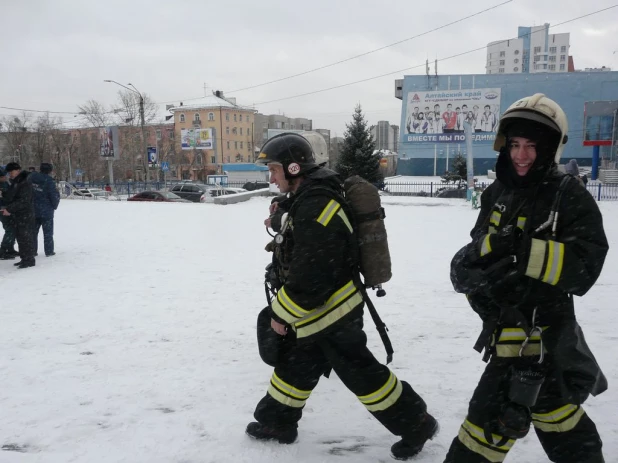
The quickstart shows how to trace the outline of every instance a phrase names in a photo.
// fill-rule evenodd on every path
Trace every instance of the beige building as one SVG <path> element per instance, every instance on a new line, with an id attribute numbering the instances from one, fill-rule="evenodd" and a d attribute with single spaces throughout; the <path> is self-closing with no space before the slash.
<path id="1" fill-rule="evenodd" d="M 174 115 L 176 146 L 177 152 L 186 155 L 191 166 L 189 178 L 203 180 L 204 175 L 218 173 L 222 173 L 222 164 L 254 162 L 253 138 L 254 139 L 255 110 L 251 108 L 237 105 L 234 98 L 225 98 L 222 92 L 216 91 L 213 95 L 194 101 L 186 105 L 182 103 L 169 109 Z"/>

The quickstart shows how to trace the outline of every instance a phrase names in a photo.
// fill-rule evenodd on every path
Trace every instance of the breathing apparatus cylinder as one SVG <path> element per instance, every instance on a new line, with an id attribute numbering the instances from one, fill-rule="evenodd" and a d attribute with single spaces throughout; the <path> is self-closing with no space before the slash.
<path id="1" fill-rule="evenodd" d="M 365 286 L 376 287 L 390 280 L 392 276 L 391 267 L 391 261 L 387 238 L 387 234 L 384 222 L 385 215 L 381 203 L 379 193 L 376 187 L 359 176 L 352 176 L 344 181 L 345 197 L 353 212 L 357 227 L 357 236 L 359 247 L 360 270 L 364 278 Z"/>

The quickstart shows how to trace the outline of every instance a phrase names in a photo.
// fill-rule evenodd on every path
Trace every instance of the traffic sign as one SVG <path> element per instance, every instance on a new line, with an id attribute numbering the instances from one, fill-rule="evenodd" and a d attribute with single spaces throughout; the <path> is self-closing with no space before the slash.
<path id="1" fill-rule="evenodd" d="M 83 175 L 83 170 L 79 169 L 76 169 L 75 172 L 75 176 L 78 177 Z"/>
<path id="2" fill-rule="evenodd" d="M 161 165 L 161 170 L 164 172 L 168 172 L 170 170 L 169 166 L 169 162 L 162 162 Z"/>

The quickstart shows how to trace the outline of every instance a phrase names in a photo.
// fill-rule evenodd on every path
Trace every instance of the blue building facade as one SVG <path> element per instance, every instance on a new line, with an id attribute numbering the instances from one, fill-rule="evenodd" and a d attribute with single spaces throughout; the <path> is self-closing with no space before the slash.
<path id="1" fill-rule="evenodd" d="M 512 103 L 521 98 L 536 93 L 543 93 L 560 104 L 567 116 L 569 126 L 568 141 L 562 158 L 564 162 L 574 158 L 582 166 L 591 166 L 593 147 L 583 147 L 584 105 L 585 101 L 618 100 L 618 72 L 573 72 L 552 74 L 547 73 L 454 75 L 436 76 L 404 76 L 402 88 L 402 103 L 398 174 L 423 176 L 441 175 L 448 170 L 453 158 L 459 154 L 466 156 L 466 145 L 462 122 L 467 119 L 472 127 L 474 170 L 479 176 L 494 168 L 497 153 L 493 149 L 493 142 L 499 117 Z M 431 122 L 439 123 L 440 127 L 435 128 L 416 113 L 430 112 Z M 601 147 L 601 155 L 609 151 L 610 147 Z"/>

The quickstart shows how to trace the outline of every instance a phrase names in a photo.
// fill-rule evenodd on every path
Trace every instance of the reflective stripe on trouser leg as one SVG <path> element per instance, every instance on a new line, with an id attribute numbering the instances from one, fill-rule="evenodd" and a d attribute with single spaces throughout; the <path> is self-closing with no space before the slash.
<path id="1" fill-rule="evenodd" d="M 390 375 L 387 381 L 377 390 L 369 394 L 357 397 L 370 412 L 384 411 L 395 403 L 400 397 L 402 393 L 402 385 L 394 374 L 390 371 Z"/>
<path id="2" fill-rule="evenodd" d="M 495 443 L 505 440 L 503 436 L 492 433 L 492 443 L 488 442 L 483 429 L 466 419 L 460 428 L 458 436 L 459 442 L 474 453 L 479 455 L 491 462 L 503 462 L 508 452 L 515 443 L 515 439 L 509 439 L 502 445 L 495 445 Z"/>
<path id="3" fill-rule="evenodd" d="M 572 430 L 579 422 L 585 413 L 583 409 L 580 406 L 572 404 L 567 404 L 567 405 L 547 413 L 532 413 L 532 422 L 535 427 L 536 428 L 546 432 L 567 432 Z"/>
<path id="4" fill-rule="evenodd" d="M 274 399 L 284 405 L 295 408 L 303 408 L 312 391 L 310 390 L 304 390 L 297 388 L 281 379 L 274 371 L 273 373 L 267 393 Z"/>

